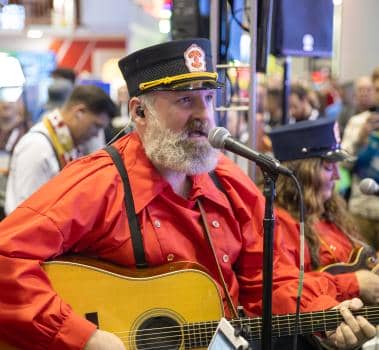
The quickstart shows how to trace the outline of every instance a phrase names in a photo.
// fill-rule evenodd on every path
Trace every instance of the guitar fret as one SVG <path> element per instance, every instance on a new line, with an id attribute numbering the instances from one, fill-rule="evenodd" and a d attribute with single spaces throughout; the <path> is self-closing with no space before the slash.
<path id="1" fill-rule="evenodd" d="M 314 329 L 313 318 L 313 312 L 310 312 L 311 325 L 311 329 L 312 333 L 314 333 Z"/>
<path id="2" fill-rule="evenodd" d="M 328 329 L 327 328 L 325 313 L 325 311 L 322 311 L 323 320 L 324 328 L 325 333 Z"/>
<path id="3" fill-rule="evenodd" d="M 277 315 L 276 320 L 277 327 L 276 325 L 277 329 L 277 335 L 280 337 L 281 336 L 280 329 L 279 317 Z"/>
<path id="4" fill-rule="evenodd" d="M 190 329 L 189 336 L 189 348 L 191 349 L 195 347 L 194 344 L 194 325 L 192 325 Z"/>
<path id="5" fill-rule="evenodd" d="M 207 327 L 206 336 L 206 344 L 203 345 L 208 346 L 212 338 L 214 333 L 215 333 L 218 323 L 219 322 L 208 322 L 209 326 Z"/>
<path id="6" fill-rule="evenodd" d="M 291 333 L 291 327 L 290 314 L 287 314 L 287 318 L 288 332 L 289 336 Z"/>
<path id="7" fill-rule="evenodd" d="M 196 341 L 195 339 L 195 344 L 198 348 L 199 347 L 201 346 L 200 335 L 201 335 L 200 328 L 200 323 L 196 323 L 196 328 L 195 337 Z"/>
<path id="8" fill-rule="evenodd" d="M 200 338 L 201 346 L 203 347 L 207 345 L 208 345 L 207 338 L 206 336 L 208 327 L 206 322 L 202 322 L 201 325 L 201 331 Z"/>
<path id="9" fill-rule="evenodd" d="M 182 327 L 183 338 L 183 342 L 184 348 L 189 348 L 189 343 L 188 345 L 189 339 L 189 334 L 188 330 L 189 326 L 188 324 L 183 324 Z"/>
<path id="10" fill-rule="evenodd" d="M 203 344 L 202 333 L 203 335 L 203 324 L 201 323 L 198 324 L 199 330 L 199 343 L 201 347 Z"/>

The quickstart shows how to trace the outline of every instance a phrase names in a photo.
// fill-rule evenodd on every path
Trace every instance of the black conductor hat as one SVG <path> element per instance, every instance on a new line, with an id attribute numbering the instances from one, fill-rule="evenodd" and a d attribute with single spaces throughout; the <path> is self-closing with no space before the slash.
<path id="1" fill-rule="evenodd" d="M 119 67 L 128 86 L 130 97 L 137 96 L 147 92 L 161 90 L 189 90 L 212 89 L 220 88 L 224 85 L 218 81 L 218 76 L 213 67 L 211 52 L 211 45 L 209 40 L 204 38 L 195 38 L 193 39 L 175 40 L 148 47 L 134 52 L 123 58 L 119 62 Z"/>

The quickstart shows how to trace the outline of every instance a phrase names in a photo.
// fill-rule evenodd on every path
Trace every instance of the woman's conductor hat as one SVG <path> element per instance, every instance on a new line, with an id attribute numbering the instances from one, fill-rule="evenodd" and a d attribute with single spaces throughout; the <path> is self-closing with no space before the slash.
<path id="1" fill-rule="evenodd" d="M 196 38 L 194 39 L 176 40 L 148 47 L 134 52 L 119 61 L 119 67 L 127 84 L 130 97 L 137 96 L 147 92 L 161 90 L 187 90 L 214 89 L 224 86 L 217 80 L 218 76 L 213 67 L 211 52 L 211 45 L 209 40 L 204 38 Z"/>
<path id="2" fill-rule="evenodd" d="M 285 161 L 318 157 L 331 161 L 337 161 L 348 160 L 351 158 L 347 152 L 341 149 L 340 144 L 340 135 L 337 122 L 331 118 L 322 118 L 315 120 L 311 120 L 301 121 L 294 124 L 289 124 L 273 128 L 269 133 L 272 143 L 274 155 L 279 161 Z"/>

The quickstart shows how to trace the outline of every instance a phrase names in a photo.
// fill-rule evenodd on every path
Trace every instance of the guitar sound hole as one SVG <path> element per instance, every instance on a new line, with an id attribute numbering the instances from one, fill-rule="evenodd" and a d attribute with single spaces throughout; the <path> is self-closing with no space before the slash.
<path id="1" fill-rule="evenodd" d="M 148 319 L 143 322 L 137 331 L 136 339 L 137 349 L 139 350 L 158 349 L 171 350 L 175 350 L 179 349 L 181 342 L 181 329 L 178 323 L 174 320 L 168 317 L 162 316 L 154 317 Z"/>

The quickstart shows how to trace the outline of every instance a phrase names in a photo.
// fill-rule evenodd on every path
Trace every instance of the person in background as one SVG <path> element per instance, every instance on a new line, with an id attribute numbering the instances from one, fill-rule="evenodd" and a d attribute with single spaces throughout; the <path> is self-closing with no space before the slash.
<path id="1" fill-rule="evenodd" d="M 375 196 L 363 194 L 360 190 L 359 185 L 362 179 L 367 177 L 372 178 L 379 183 L 379 136 L 378 132 L 379 128 L 379 68 L 374 70 L 371 78 L 374 90 L 374 103 L 373 110 L 369 109 L 350 118 L 345 129 L 342 141 L 342 147 L 354 157 L 353 161 L 343 163 L 344 167 L 350 170 L 351 174 L 351 190 L 348 205 L 349 210 L 354 216 L 361 233 L 369 243 L 372 246 L 379 252 L 379 198 Z"/>
<path id="2" fill-rule="evenodd" d="M 0 99 L 0 220 L 4 218 L 5 214 L 4 210 L 6 187 L 9 171 L 10 159 L 16 144 L 21 137 L 26 133 L 29 127 L 28 123 L 23 113 L 23 107 L 20 108 L 21 100 L 15 101 L 11 101 Z"/>
<path id="3" fill-rule="evenodd" d="M 282 114 L 283 116 L 282 109 L 282 89 L 278 88 L 268 88 L 267 93 L 267 111 L 268 117 L 266 122 L 269 126 L 270 128 L 281 125 L 282 123 Z"/>
<path id="4" fill-rule="evenodd" d="M 5 211 L 7 215 L 42 185 L 58 173 L 66 164 L 82 155 L 81 145 L 98 134 L 99 130 L 107 126 L 111 117 L 115 114 L 116 108 L 113 102 L 105 92 L 96 86 L 76 86 L 68 99 L 60 109 L 56 109 L 45 115 L 41 121 L 33 126 L 19 141 L 14 150 L 11 160 L 5 200 Z"/>
<path id="5" fill-rule="evenodd" d="M 118 108 L 118 112 L 116 116 L 112 118 L 111 122 L 105 130 L 104 129 L 105 135 L 105 139 L 106 143 L 112 142 L 126 134 L 132 130 L 133 126 L 130 120 L 128 110 L 128 102 L 129 98 L 128 91 L 126 85 L 121 85 L 117 90 L 117 98 L 116 103 Z"/>
<path id="6" fill-rule="evenodd" d="M 338 122 L 341 130 L 341 135 L 343 135 L 344 131 L 349 120 L 353 115 L 356 115 L 368 110 L 370 107 L 374 106 L 375 97 L 373 83 L 371 77 L 367 76 L 363 76 L 354 81 L 354 104 L 346 104 L 338 118 Z"/>
<path id="7" fill-rule="evenodd" d="M 118 140 L 112 145 L 116 164 L 128 173 L 130 188 L 122 186 L 127 177 L 120 172 L 106 150 L 101 150 L 73 162 L 20 206 L 0 224 L 0 298 L 2 305 L 0 316 L 0 338 L 22 348 L 33 350 L 38 348 L 99 350 L 108 349 L 117 350 L 126 349 L 121 339 L 108 331 L 97 329 L 96 325 L 75 312 L 53 289 L 40 263 L 66 253 L 74 253 L 106 260 L 127 267 L 161 267 L 168 262 L 193 262 L 203 265 L 219 287 L 226 317 L 232 317 L 238 304 L 242 305 L 249 315 L 261 313 L 262 281 L 262 227 L 264 208 L 263 196 L 251 180 L 229 159 L 210 145 L 207 134 L 215 127 L 215 89 L 222 87 L 212 66 L 210 41 L 206 39 L 187 39 L 167 42 L 136 51 L 118 62 L 127 84 L 130 96 L 129 108 L 136 130 Z M 356 309 L 362 305 L 358 299 L 341 304 L 336 300 L 337 290 L 327 277 L 316 275 L 306 277 L 301 305 L 303 311 L 339 307 L 344 321 L 334 332 L 328 334 L 328 340 L 338 348 L 345 349 L 355 346 L 375 334 L 375 329 L 364 317 L 354 317 L 347 306 Z M 273 309 L 275 313 L 293 312 L 295 308 L 298 269 L 277 258 L 275 262 Z M 155 291 L 147 288 L 141 296 L 140 303 L 153 296 Z M 123 339 L 130 348 L 137 348 L 133 340 Z M 163 336 L 158 345 L 167 344 L 171 338 Z M 126 294 L 122 302 L 129 301 Z"/>
<path id="8" fill-rule="evenodd" d="M 320 115 L 318 110 L 313 107 L 309 97 L 307 89 L 297 83 L 296 85 L 292 85 L 289 98 L 289 112 L 290 118 L 289 123 L 295 123 L 304 120 L 313 120 L 318 119 Z"/>
<path id="9" fill-rule="evenodd" d="M 48 97 L 47 101 L 42 110 L 41 117 L 43 117 L 43 114 L 48 113 L 58 108 L 61 108 L 67 100 L 72 92 L 74 88 L 74 86 L 70 80 L 62 78 L 54 78 L 51 82 L 49 86 L 47 91 Z"/>
<path id="10" fill-rule="evenodd" d="M 76 73 L 73 69 L 65 67 L 58 67 L 51 72 L 50 75 L 52 79 L 51 83 L 48 88 L 48 100 L 45 106 L 45 112 L 48 112 L 53 109 L 63 106 L 77 82 L 77 77 Z M 81 144 L 81 149 L 84 154 L 88 154 L 96 150 L 103 148 L 109 140 L 107 137 L 113 118 L 105 129 L 101 129 L 97 134 Z"/>
<path id="11" fill-rule="evenodd" d="M 293 171 L 302 186 L 306 216 L 305 221 L 305 257 L 304 266 L 305 272 L 316 270 L 331 264 L 344 263 L 351 263 L 350 269 L 346 269 L 346 273 L 334 275 L 334 279 L 339 291 L 346 298 L 360 297 L 367 303 L 374 304 L 379 302 L 379 276 L 360 265 L 354 267 L 350 259 L 354 249 L 364 247 L 375 259 L 375 250 L 369 247 L 360 235 L 343 199 L 335 190 L 335 183 L 339 178 L 338 162 L 347 159 L 348 154 L 340 149 L 340 141 L 337 123 L 332 119 L 322 119 L 314 121 L 306 121 L 273 129 L 270 135 L 272 142 L 274 155 L 284 165 Z M 299 195 L 294 182 L 290 177 L 279 176 L 277 181 L 276 212 L 277 223 L 283 228 L 283 244 L 279 253 L 287 255 L 298 267 L 300 242 L 299 229 Z"/>
<path id="12" fill-rule="evenodd" d="M 56 67 L 50 74 L 51 78 L 56 79 L 65 79 L 71 82 L 72 85 L 75 85 L 77 76 L 76 77 L 76 73 L 72 68 L 64 67 Z"/>

